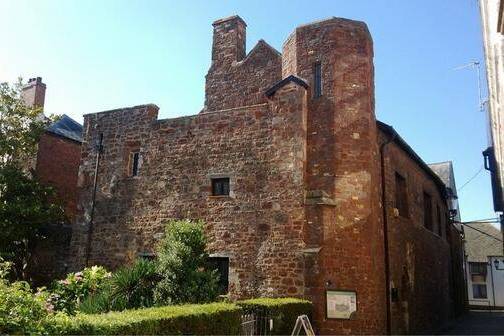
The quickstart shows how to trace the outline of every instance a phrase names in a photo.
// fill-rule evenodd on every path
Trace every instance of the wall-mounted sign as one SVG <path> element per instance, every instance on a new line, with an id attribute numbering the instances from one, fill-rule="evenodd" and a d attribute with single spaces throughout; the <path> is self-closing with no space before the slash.
<path id="1" fill-rule="evenodd" d="M 344 319 L 351 319 L 353 314 L 357 311 L 357 305 L 356 292 L 351 291 L 326 290 L 326 306 L 327 318 Z"/>

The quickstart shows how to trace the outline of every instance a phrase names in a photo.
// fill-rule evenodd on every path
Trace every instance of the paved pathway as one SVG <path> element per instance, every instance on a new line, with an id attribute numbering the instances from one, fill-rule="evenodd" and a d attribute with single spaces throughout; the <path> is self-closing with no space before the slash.
<path id="1" fill-rule="evenodd" d="M 438 334 L 445 335 L 504 335 L 504 311 L 492 312 L 474 311 L 470 311 L 453 323 L 448 329 L 441 332 Z"/>

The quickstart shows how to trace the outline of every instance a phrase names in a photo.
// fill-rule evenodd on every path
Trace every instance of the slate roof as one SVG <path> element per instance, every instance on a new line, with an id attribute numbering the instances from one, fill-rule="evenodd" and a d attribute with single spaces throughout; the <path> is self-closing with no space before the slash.
<path id="1" fill-rule="evenodd" d="M 48 132 L 78 142 L 82 142 L 82 136 L 83 126 L 68 116 L 64 114 L 59 120 L 51 124 L 46 130 Z"/>
<path id="2" fill-rule="evenodd" d="M 501 231 L 491 224 L 485 223 L 471 223 L 473 224 L 464 225 L 465 239 L 465 248 L 467 256 L 467 260 L 470 262 L 488 262 L 488 256 L 498 256 L 503 254 L 502 245 L 502 235 Z M 486 233 L 496 238 L 495 239 L 473 229 L 473 228 Z"/>
<path id="3" fill-rule="evenodd" d="M 289 76 L 281 80 L 274 84 L 265 92 L 266 96 L 270 97 L 271 96 L 279 89 L 289 83 L 292 82 L 305 88 L 306 90 L 308 87 L 308 85 L 306 81 L 294 75 L 289 75 Z"/>
<path id="4" fill-rule="evenodd" d="M 410 156 L 410 158 L 416 162 L 432 179 L 437 185 L 439 190 L 444 197 L 446 197 L 447 189 L 446 191 L 446 186 L 439 176 L 432 170 L 430 166 L 425 163 L 420 157 L 408 144 L 397 132 L 393 127 L 381 121 L 377 120 L 377 128 L 386 134 L 403 150 Z"/>
<path id="5" fill-rule="evenodd" d="M 457 193 L 454 175 L 452 163 L 451 161 L 442 162 L 438 163 L 428 164 L 429 167 L 437 174 L 447 187 L 451 189 L 453 196 L 457 197 Z"/>

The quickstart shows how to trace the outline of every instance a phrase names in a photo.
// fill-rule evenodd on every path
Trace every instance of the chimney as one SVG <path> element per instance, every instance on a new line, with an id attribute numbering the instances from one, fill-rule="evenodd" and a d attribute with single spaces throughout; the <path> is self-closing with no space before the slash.
<path id="1" fill-rule="evenodd" d="M 44 106 L 46 86 L 42 81 L 42 77 L 37 77 L 35 78 L 30 78 L 28 82 L 22 89 L 21 96 L 27 106 L 32 107 L 40 108 L 43 110 Z"/>
<path id="2" fill-rule="evenodd" d="M 234 62 L 240 61 L 245 58 L 246 48 L 246 23 L 238 15 L 233 16 L 217 20 L 212 24 L 214 28 L 213 32 L 212 61 L 213 65 L 230 65 Z"/>

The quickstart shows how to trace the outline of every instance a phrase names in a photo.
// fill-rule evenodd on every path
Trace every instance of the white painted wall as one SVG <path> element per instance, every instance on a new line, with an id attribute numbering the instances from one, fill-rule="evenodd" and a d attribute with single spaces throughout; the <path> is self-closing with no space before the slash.
<path id="1" fill-rule="evenodd" d="M 480 8 L 482 23 L 483 37 L 488 88 L 489 94 L 488 98 L 489 118 L 489 125 L 491 137 L 491 141 L 494 147 L 500 178 L 501 185 L 504 189 L 504 35 L 498 32 L 499 1 L 504 1 L 504 0 L 480 0 Z"/>
<path id="2" fill-rule="evenodd" d="M 489 257 L 490 264 L 492 269 L 492 275 L 494 292 L 493 294 L 492 301 L 495 297 L 495 306 L 504 307 L 504 257 L 501 256 L 497 257 Z M 495 261 L 498 261 L 498 266 L 496 269 Z"/>
<path id="3" fill-rule="evenodd" d="M 482 299 L 474 298 L 473 293 L 473 285 L 469 263 L 466 264 L 467 285 L 469 305 L 487 307 L 504 307 L 504 256 L 497 256 L 493 257 L 488 257 L 486 282 L 487 290 L 487 299 Z M 499 261 L 499 265 L 497 269 L 494 263 L 495 259 Z"/>

